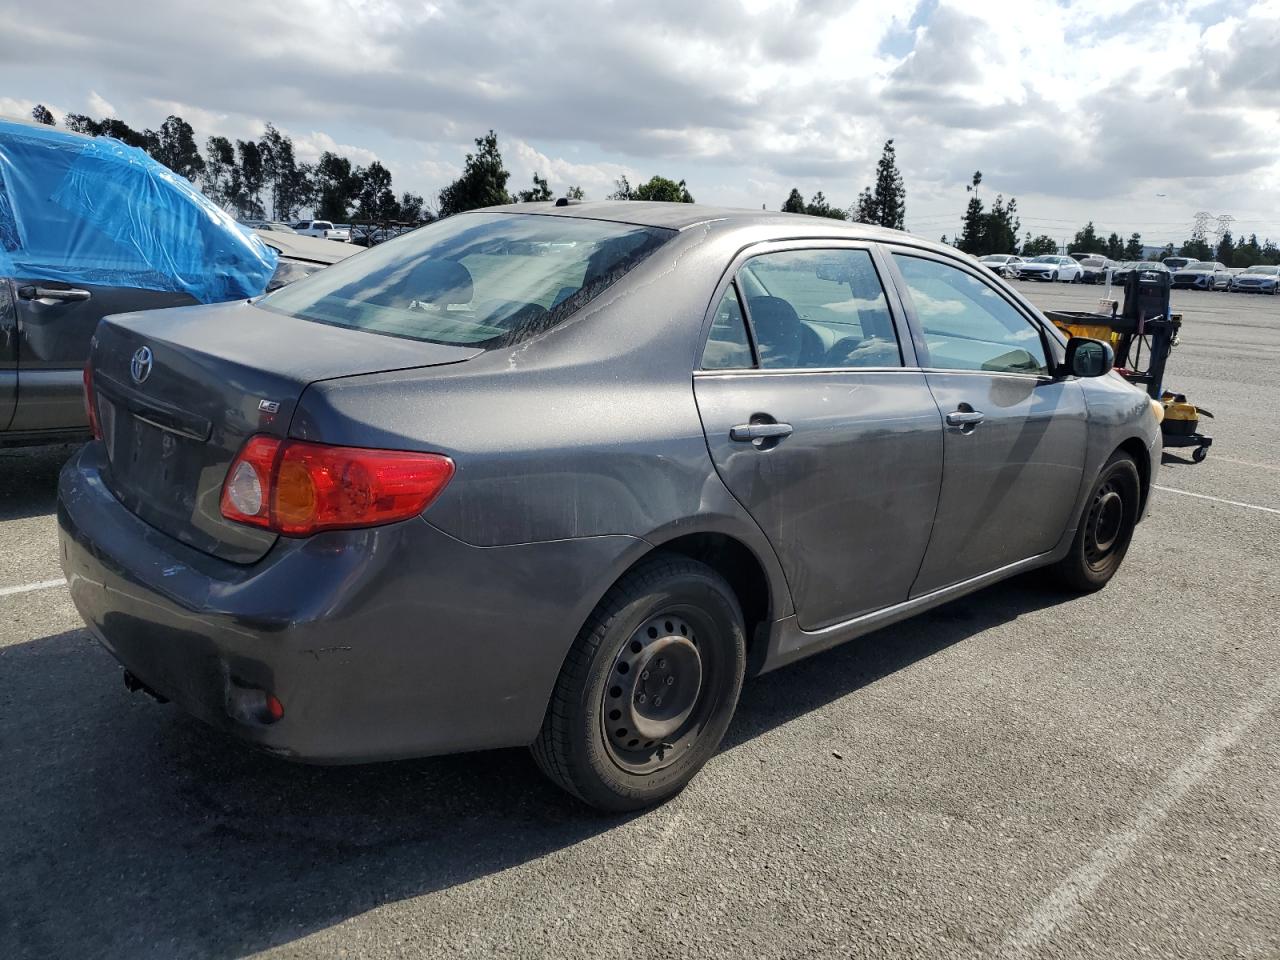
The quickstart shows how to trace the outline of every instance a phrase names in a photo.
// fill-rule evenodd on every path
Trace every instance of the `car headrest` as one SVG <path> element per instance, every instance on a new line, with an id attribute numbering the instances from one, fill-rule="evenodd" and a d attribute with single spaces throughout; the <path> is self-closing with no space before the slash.
<path id="1" fill-rule="evenodd" d="M 403 283 L 404 290 L 415 300 L 442 306 L 470 303 L 473 297 L 473 279 L 468 269 L 459 262 L 445 259 L 425 259 L 411 268 Z"/>
<path id="2" fill-rule="evenodd" d="M 798 362 L 803 342 L 802 325 L 797 313 L 789 302 L 781 298 L 771 296 L 749 297 L 748 306 L 761 359 L 761 365 L 765 367 L 794 367 Z"/>

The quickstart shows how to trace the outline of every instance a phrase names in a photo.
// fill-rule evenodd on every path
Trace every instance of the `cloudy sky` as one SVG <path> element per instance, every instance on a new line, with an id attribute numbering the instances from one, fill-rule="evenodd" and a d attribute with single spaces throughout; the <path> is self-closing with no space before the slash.
<path id="1" fill-rule="evenodd" d="M 267 4 L 245 0 L 129 0 L 124 4 L 88 4 L 81 0 L 0 0 L 0 114 L 26 115 L 34 103 L 155 128 L 171 112 L 189 119 L 199 135 L 257 136 L 268 119 L 293 136 L 304 160 L 336 147 L 361 163 L 377 157 L 393 171 L 397 188 L 433 195 L 457 173 L 474 137 L 495 128 L 516 188 L 541 171 L 557 190 L 579 183 L 590 198 L 603 198 L 619 175 L 685 178 L 698 201 L 777 209 L 793 185 L 847 206 L 870 179 L 884 139 L 894 137 L 908 190 L 907 228 L 927 236 L 954 234 L 967 199 L 964 187 L 975 168 L 984 171 L 984 196 L 1016 195 L 1025 228 L 1061 237 L 1091 218 L 1102 231 L 1141 231 L 1148 242 L 1185 239 L 1196 211 L 1235 217 L 1237 232 L 1280 237 L 1280 0 L 1018 0 L 1014 3 L 935 0 L 654 0 L 632 4 L 563 0 L 401 2 L 397 0 L 299 0 Z"/>

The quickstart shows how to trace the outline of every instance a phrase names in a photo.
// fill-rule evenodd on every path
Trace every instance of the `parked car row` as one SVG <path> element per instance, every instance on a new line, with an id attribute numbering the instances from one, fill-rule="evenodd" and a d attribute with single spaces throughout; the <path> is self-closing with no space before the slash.
<path id="1" fill-rule="evenodd" d="M 335 223 L 325 220 L 301 220 L 292 224 L 293 231 L 302 235 L 340 242 L 351 242 L 351 231 L 349 225 Z"/>
<path id="2" fill-rule="evenodd" d="M 1231 292 L 1263 293 L 1274 295 L 1280 294 L 1280 266 L 1270 265 L 1255 265 L 1247 268 L 1243 271 L 1232 276 L 1229 288 Z"/>
<path id="3" fill-rule="evenodd" d="M 1231 289 L 1231 273 L 1223 263 L 1208 261 L 1192 261 L 1173 271 L 1172 285 L 1175 289 L 1192 288 L 1210 291 Z"/>

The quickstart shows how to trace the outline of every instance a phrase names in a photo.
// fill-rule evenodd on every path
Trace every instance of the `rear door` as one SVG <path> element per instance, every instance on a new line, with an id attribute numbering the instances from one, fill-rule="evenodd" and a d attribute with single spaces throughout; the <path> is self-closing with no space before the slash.
<path id="1" fill-rule="evenodd" d="M 12 417 L 17 395 L 17 347 L 18 341 L 16 308 L 14 304 L 10 283 L 7 278 L 0 277 L 0 432 L 6 430 Z"/>
<path id="2" fill-rule="evenodd" d="M 818 629 L 906 599 L 925 552 L 939 493 L 942 451 L 941 419 L 908 340 L 902 337 L 879 275 L 883 267 L 876 252 L 864 245 L 832 243 L 764 246 L 741 258 L 717 291 L 701 370 L 694 377 L 695 393 L 712 459 L 724 483 L 751 514 L 773 544 L 786 575 L 803 629 Z"/>
<path id="3" fill-rule="evenodd" d="M 88 428 L 83 398 L 82 372 L 90 351 L 90 341 L 100 319 L 106 315 L 195 303 L 188 294 L 84 284 L 78 286 L 35 278 L 22 278 L 13 282 L 17 319 L 17 405 L 9 428 L 14 431 L 50 431 Z"/>
<path id="4" fill-rule="evenodd" d="M 942 491 L 932 538 L 912 596 L 924 594 L 1051 550 L 1065 531 L 1082 479 L 1087 427 L 1085 400 L 1078 381 L 1053 377 L 1054 358 L 1039 322 L 977 271 L 950 259 L 902 248 L 892 255 L 899 287 L 916 337 L 927 380 L 945 420 L 945 454 Z"/>

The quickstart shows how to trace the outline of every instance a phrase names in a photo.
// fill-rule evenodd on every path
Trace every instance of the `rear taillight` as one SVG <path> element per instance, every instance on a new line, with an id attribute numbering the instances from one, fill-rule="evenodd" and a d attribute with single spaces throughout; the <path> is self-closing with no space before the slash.
<path id="1" fill-rule="evenodd" d="M 94 440 L 102 440 L 102 433 L 97 412 L 93 386 L 93 375 L 91 363 L 86 363 L 83 369 L 84 401 L 89 426 Z"/>
<path id="2" fill-rule="evenodd" d="M 290 536 L 306 536 L 322 530 L 375 526 L 409 518 L 421 513 L 442 491 L 455 472 L 451 458 L 438 454 L 334 446 L 255 435 L 246 442 L 228 470 L 221 497 L 221 512 L 226 518 Z"/>

